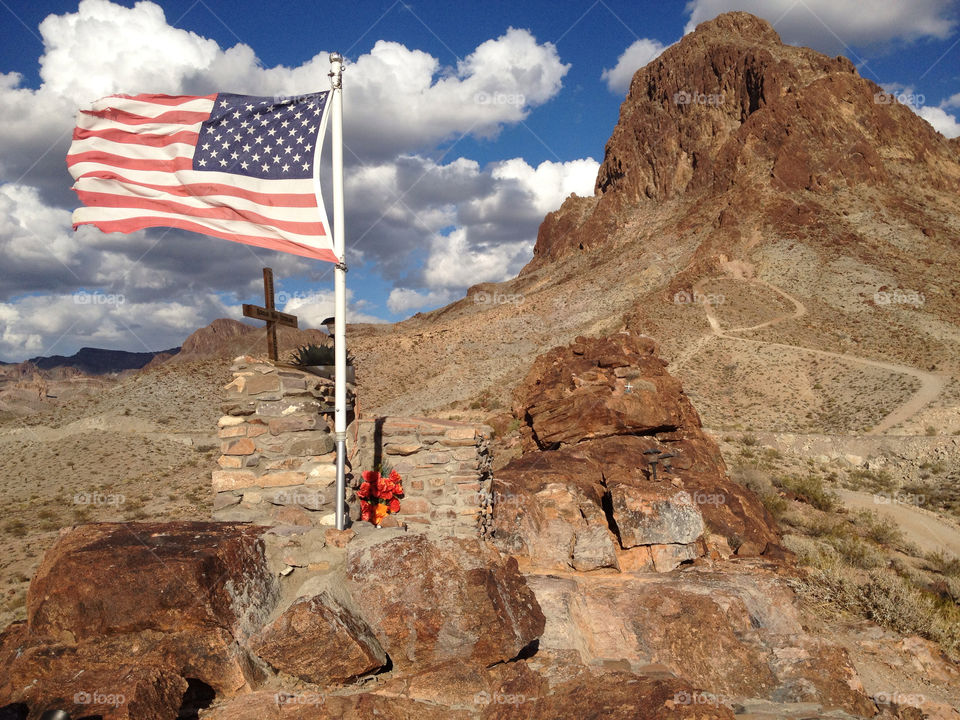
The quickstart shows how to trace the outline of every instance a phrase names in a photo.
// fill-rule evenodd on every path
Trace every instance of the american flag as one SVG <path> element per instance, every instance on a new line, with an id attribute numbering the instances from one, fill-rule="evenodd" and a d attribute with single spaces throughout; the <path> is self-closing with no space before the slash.
<path id="1" fill-rule="evenodd" d="M 286 98 L 257 97 L 225 93 L 204 96 L 124 95 L 108 96 L 79 112 L 67 163 L 82 207 L 73 212 L 73 228 L 90 223 L 105 232 L 130 232 L 149 227 L 172 227 L 336 263 L 329 224 L 319 191 L 319 151 L 326 122 L 329 91 Z"/>

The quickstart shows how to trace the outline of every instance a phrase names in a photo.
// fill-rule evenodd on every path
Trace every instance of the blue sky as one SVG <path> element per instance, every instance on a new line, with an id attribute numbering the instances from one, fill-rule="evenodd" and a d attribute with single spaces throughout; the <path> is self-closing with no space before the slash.
<path id="1" fill-rule="evenodd" d="M 112 92 L 148 92 L 286 94 L 327 88 L 326 53 L 336 49 L 346 54 L 347 233 L 351 319 L 393 321 L 461 297 L 470 283 L 510 278 L 528 261 L 540 219 L 570 193 L 589 194 L 631 74 L 699 22 L 729 9 L 746 9 L 767 18 L 787 41 L 851 58 L 864 76 L 892 89 L 946 135 L 960 134 L 960 10 L 955 0 L 781 0 L 656 2 L 488 2 L 463 5 L 361 1 L 342 5 L 341 17 L 328 16 L 332 3 L 186 0 L 136 3 L 104 0 L 0 2 L 0 200 L 0 244 L 5 259 L 0 284 L 0 358 L 10 361 L 41 354 L 69 354 L 84 345 L 139 350 L 170 347 L 215 317 L 239 317 L 239 303 L 259 300 L 260 268 L 271 264 L 277 273 L 281 306 L 313 325 L 332 311 L 332 274 L 328 265 L 187 233 L 150 230 L 125 236 L 70 230 L 69 213 L 75 203 L 63 161 L 77 106 Z"/>

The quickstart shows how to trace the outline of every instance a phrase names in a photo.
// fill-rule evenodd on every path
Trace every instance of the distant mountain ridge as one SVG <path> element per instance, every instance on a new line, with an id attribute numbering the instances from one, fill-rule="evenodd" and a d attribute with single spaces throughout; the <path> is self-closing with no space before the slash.
<path id="1" fill-rule="evenodd" d="M 87 374 L 98 375 L 127 370 L 137 370 L 142 368 L 152 361 L 158 355 L 174 355 L 180 351 L 179 347 L 153 352 L 133 352 L 98 348 L 84 347 L 72 356 L 53 355 L 48 357 L 40 356 L 32 358 L 28 361 L 42 370 L 49 370 L 60 367 L 74 367 Z"/>

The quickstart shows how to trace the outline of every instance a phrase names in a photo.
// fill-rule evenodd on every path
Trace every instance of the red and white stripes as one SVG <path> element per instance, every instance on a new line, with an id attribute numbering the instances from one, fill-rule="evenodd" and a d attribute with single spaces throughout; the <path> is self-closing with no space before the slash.
<path id="1" fill-rule="evenodd" d="M 150 227 L 172 227 L 336 263 L 329 226 L 322 203 L 318 206 L 313 179 L 263 179 L 235 173 L 192 169 L 202 123 L 209 118 L 217 96 L 118 95 L 97 100 L 90 109 L 79 112 L 67 163 L 82 207 L 73 212 L 73 227 L 90 223 L 105 232 L 130 232 Z"/>

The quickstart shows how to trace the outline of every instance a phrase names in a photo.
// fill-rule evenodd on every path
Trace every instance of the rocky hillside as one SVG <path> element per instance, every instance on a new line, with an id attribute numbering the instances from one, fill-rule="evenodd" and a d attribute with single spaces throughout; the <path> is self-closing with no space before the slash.
<path id="1" fill-rule="evenodd" d="M 230 358 L 250 354 L 266 355 L 266 336 L 263 324 L 256 326 L 230 319 L 223 318 L 215 320 L 209 325 L 194 332 L 184 342 L 179 353 L 170 359 L 171 365 L 176 365 L 214 358 Z M 330 340 L 326 332 L 314 329 L 295 329 L 284 327 L 277 327 L 278 355 L 285 358 L 299 346 L 312 343 L 325 344 Z"/>
<path id="2" fill-rule="evenodd" d="M 517 378 L 542 347 L 626 328 L 655 337 L 681 380 L 697 398 L 708 426 L 800 432 L 924 431 L 929 425 L 946 434 L 959 429 L 960 281 L 950 269 L 960 265 L 960 145 L 941 136 L 906 107 L 893 101 L 845 60 L 782 44 L 770 24 L 744 13 L 730 13 L 705 23 L 636 74 L 606 150 L 593 198 L 571 197 L 541 225 L 533 259 L 516 280 L 472 288 L 464 300 L 393 326 L 354 328 L 350 337 L 368 387 L 368 408 L 458 411 L 485 397 L 505 406 Z M 427 396 L 420 391 L 425 382 L 435 389 Z"/>

